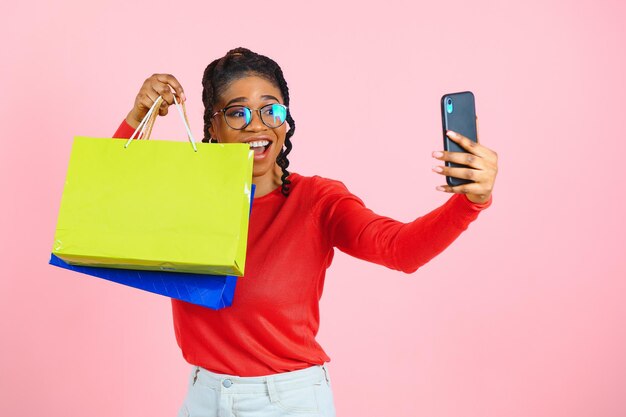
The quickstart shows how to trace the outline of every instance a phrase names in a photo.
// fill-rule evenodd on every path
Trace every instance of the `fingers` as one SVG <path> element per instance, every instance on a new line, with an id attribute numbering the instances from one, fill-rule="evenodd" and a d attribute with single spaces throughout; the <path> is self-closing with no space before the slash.
<path id="1" fill-rule="evenodd" d="M 165 104 L 166 102 L 168 106 L 174 104 L 174 95 L 172 91 L 168 85 L 161 83 L 151 85 L 152 91 L 148 92 L 150 93 L 151 97 L 156 96 L 156 97 L 161 96 Z"/>
<path id="2" fill-rule="evenodd" d="M 170 74 L 155 74 L 148 79 L 149 83 L 149 91 L 146 92 L 154 102 L 158 96 L 162 97 L 163 101 L 159 109 L 159 115 L 164 116 L 168 114 L 169 106 L 175 104 L 174 95 L 175 93 L 179 98 L 181 102 L 186 100 L 182 86 L 174 76 Z"/>
<path id="3" fill-rule="evenodd" d="M 432 156 L 441 161 L 465 165 L 465 167 L 444 166 L 434 166 L 431 170 L 442 175 L 464 179 L 485 184 L 490 191 L 494 183 L 498 168 L 497 165 L 497 158 L 493 161 L 482 158 L 472 154 L 459 152 L 449 152 L 435 151 Z"/>
<path id="4" fill-rule="evenodd" d="M 448 130 L 445 135 L 458 144 L 464 149 L 469 152 L 475 154 L 482 156 L 481 153 L 481 145 L 474 141 L 454 131 Z"/>
<path id="5" fill-rule="evenodd" d="M 156 74 L 152 77 L 154 77 L 160 82 L 168 85 L 173 88 L 177 96 L 183 101 L 187 100 L 186 99 L 182 86 L 174 76 L 170 74 Z M 168 104 L 174 103 L 173 102 Z"/>
<path id="6" fill-rule="evenodd" d="M 455 186 L 446 185 L 438 186 L 437 190 L 450 193 L 455 193 L 466 194 L 468 199 L 476 203 L 484 203 L 490 198 L 494 185 L 498 169 L 498 157 L 496 152 L 469 139 L 455 132 L 448 131 L 447 136 L 468 152 L 457 152 L 439 151 L 433 152 L 433 157 L 441 161 L 462 165 L 461 167 L 455 166 L 437 166 L 433 167 L 433 171 L 443 176 L 447 176 L 472 181 L 471 183 Z"/>
<path id="7" fill-rule="evenodd" d="M 135 104 L 127 119 L 133 125 L 140 123 L 159 96 L 163 97 L 163 101 L 158 111 L 160 116 L 164 116 L 168 114 L 168 109 L 170 105 L 174 104 L 174 96 L 177 95 L 181 102 L 186 100 L 183 88 L 176 78 L 170 74 L 154 74 L 145 80 L 135 100 Z"/>
<path id="8" fill-rule="evenodd" d="M 154 97 L 152 97 L 148 94 L 139 94 L 136 99 L 135 103 L 135 107 L 140 110 L 141 113 L 145 114 L 152 106 L 154 102 L 158 96 Z"/>
<path id="9" fill-rule="evenodd" d="M 449 193 L 462 194 L 466 194 L 469 198 L 471 195 L 471 200 L 477 203 L 482 203 L 486 202 L 489 198 L 492 190 L 487 190 L 478 183 L 470 183 L 452 187 L 446 184 L 447 185 L 436 186 L 437 190 Z"/>
<path id="10" fill-rule="evenodd" d="M 439 166 L 433 167 L 433 171 L 442 175 L 447 176 L 479 182 L 483 179 L 484 175 L 484 171 L 477 169 L 455 167 Z"/>
<path id="11" fill-rule="evenodd" d="M 163 100 L 158 110 L 160 116 L 164 116 L 168 114 L 168 109 L 170 105 L 174 104 L 174 96 L 169 86 L 165 84 L 158 82 L 160 83 L 152 85 L 152 90 L 148 93 L 153 102 L 160 96 L 164 99 Z"/>
<path id="12" fill-rule="evenodd" d="M 156 91 L 154 89 L 150 89 L 141 94 L 146 97 L 148 98 L 149 104 L 148 108 L 152 107 L 152 104 L 156 101 L 160 94 Z"/>
<path id="13" fill-rule="evenodd" d="M 477 191 L 479 191 L 479 187 L 474 183 L 465 184 L 456 186 L 444 185 L 436 186 L 437 190 L 446 192 L 451 193 L 468 194 Z"/>
<path id="14" fill-rule="evenodd" d="M 437 151 L 433 153 L 433 157 L 442 161 L 446 161 L 468 166 L 469 167 L 477 169 L 480 169 L 484 167 L 484 159 L 471 153 L 457 152 L 441 151 Z"/>
<path id="15" fill-rule="evenodd" d="M 492 150 L 478 143 L 473 141 L 466 137 L 458 133 L 451 131 L 447 131 L 446 135 L 452 140 L 458 144 L 464 149 L 470 153 L 478 156 L 492 163 L 496 163 L 497 159 L 497 154 Z"/>

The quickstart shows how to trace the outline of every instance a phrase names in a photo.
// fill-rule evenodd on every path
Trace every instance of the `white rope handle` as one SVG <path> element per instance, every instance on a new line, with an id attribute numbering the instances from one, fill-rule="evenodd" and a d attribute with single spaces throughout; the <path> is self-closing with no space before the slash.
<path id="1" fill-rule="evenodd" d="M 155 101 L 138 126 L 135 131 L 124 145 L 124 148 L 127 148 L 131 142 L 135 139 L 139 139 L 143 137 L 145 133 L 146 128 L 151 117 L 156 110 L 161 104 L 163 100 L 162 96 L 159 96 Z M 174 95 L 174 100 L 176 107 L 185 127 L 189 140 L 195 152 L 197 152 L 197 147 L 190 128 L 181 108 Z"/>
<path id="2" fill-rule="evenodd" d="M 181 109 L 181 107 L 176 99 L 176 97 L 174 94 L 174 101 L 179 114 L 187 131 L 189 141 L 190 141 L 195 152 L 197 152 L 197 148 L 192 134 L 186 118 Z"/>
<path id="3" fill-rule="evenodd" d="M 124 147 L 127 148 L 134 138 L 140 139 L 144 134 L 147 123 L 156 107 L 162 102 L 162 98 L 160 95 L 155 101 L 138 126 L 127 142 L 125 143 Z"/>

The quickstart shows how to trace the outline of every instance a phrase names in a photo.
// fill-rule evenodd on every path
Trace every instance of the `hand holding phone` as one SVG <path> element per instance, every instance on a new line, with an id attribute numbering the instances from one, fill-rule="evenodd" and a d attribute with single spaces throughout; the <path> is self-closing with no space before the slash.
<path id="1" fill-rule="evenodd" d="M 452 93 L 443 95 L 441 99 L 441 113 L 443 130 L 444 150 L 450 152 L 467 152 L 463 148 L 446 136 L 446 132 L 450 130 L 460 134 L 477 143 L 477 134 L 475 104 L 475 99 L 472 92 L 466 91 L 467 92 Z M 446 181 L 451 187 L 474 182 L 467 179 L 462 179 L 450 176 L 446 176 Z M 446 161 L 446 167 L 459 167 L 468 168 L 468 166 Z"/>
<path id="2" fill-rule="evenodd" d="M 498 157 L 494 151 L 478 143 L 476 114 L 473 94 L 467 90 L 466 92 L 446 94 L 441 98 L 441 109 L 444 145 L 445 152 L 435 151 L 432 157 L 445 162 L 445 166 L 433 166 L 433 171 L 445 176 L 447 185 L 438 186 L 437 189 L 444 192 L 465 194 L 470 201 L 479 204 L 486 203 L 490 199 L 498 169 Z"/>

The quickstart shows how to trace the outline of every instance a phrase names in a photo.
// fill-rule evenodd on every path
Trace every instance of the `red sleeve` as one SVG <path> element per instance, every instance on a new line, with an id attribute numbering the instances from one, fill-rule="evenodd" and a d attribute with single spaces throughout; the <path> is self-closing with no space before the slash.
<path id="1" fill-rule="evenodd" d="M 131 137 L 135 130 L 135 128 L 134 128 L 127 123 L 125 119 L 124 119 L 113 136 L 113 138 L 120 138 L 127 139 Z"/>
<path id="2" fill-rule="evenodd" d="M 364 206 L 363 202 L 347 190 L 343 184 L 335 181 L 325 180 L 317 205 L 321 227 L 327 234 L 331 244 L 342 251 L 355 257 L 409 273 L 414 272 L 450 245 L 477 217 L 479 212 L 491 205 L 491 199 L 485 204 L 475 204 L 464 195 L 454 195 L 443 205 L 410 223 L 402 223 L 387 217 L 380 216 Z"/>

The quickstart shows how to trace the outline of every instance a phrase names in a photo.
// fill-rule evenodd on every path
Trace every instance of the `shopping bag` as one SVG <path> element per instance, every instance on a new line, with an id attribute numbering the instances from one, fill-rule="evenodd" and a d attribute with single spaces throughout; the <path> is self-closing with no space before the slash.
<path id="1" fill-rule="evenodd" d="M 73 265 L 218 275 L 244 275 L 251 190 L 253 153 L 247 144 L 220 144 L 194 143 L 187 123 L 186 126 L 192 147 L 188 143 L 159 140 L 126 140 L 103 138 L 75 137 L 59 213 L 52 254 Z M 149 113 L 139 127 L 145 128 Z"/>
<path id="2" fill-rule="evenodd" d="M 154 271 L 145 271 L 71 265 L 52 254 L 49 263 L 54 266 L 100 278 L 146 291 L 195 304 L 213 309 L 219 309 L 230 306 L 232 303 L 237 280 L 237 276 L 209 275 Z"/>
<path id="3" fill-rule="evenodd" d="M 54 266 L 92 276 L 168 297 L 217 310 L 232 305 L 237 276 L 211 275 L 155 271 L 145 271 L 109 268 L 70 265 L 52 253 L 49 263 Z M 253 184 L 251 190 L 251 198 L 254 199 L 255 185 Z"/>

